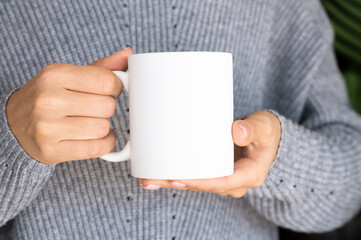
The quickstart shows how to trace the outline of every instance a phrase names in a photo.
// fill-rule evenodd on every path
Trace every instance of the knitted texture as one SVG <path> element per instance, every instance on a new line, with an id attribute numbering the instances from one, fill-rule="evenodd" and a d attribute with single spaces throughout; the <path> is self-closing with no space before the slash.
<path id="1" fill-rule="evenodd" d="M 289 1 L 231 0 L 227 1 L 205 0 L 154 0 L 56 1 L 34 0 L 25 1 L 1 0 L 0 5 L 0 216 L 0 227 L 13 219 L 8 235 L 16 239 L 145 239 L 278 239 L 277 225 L 299 231 L 314 232 L 326 231 L 339 227 L 357 212 L 361 204 L 361 120 L 349 107 L 345 87 L 336 65 L 332 49 L 333 34 L 325 13 L 318 2 L 313 0 Z M 171 51 L 224 51 L 233 53 L 234 71 L 234 115 L 237 119 L 259 110 L 273 111 L 281 122 L 282 134 L 277 156 L 262 187 L 249 190 L 245 197 L 239 199 L 204 192 L 178 191 L 172 189 L 144 190 L 130 174 L 130 162 L 114 163 L 93 159 L 50 165 L 41 164 L 26 154 L 8 127 L 5 110 L 7 100 L 12 92 L 23 85 L 45 66 L 56 61 L 84 65 L 115 52 L 130 45 L 135 53 Z M 120 150 L 129 138 L 128 94 L 124 93 L 117 100 L 116 111 L 110 122 L 117 135 L 116 151 Z"/>

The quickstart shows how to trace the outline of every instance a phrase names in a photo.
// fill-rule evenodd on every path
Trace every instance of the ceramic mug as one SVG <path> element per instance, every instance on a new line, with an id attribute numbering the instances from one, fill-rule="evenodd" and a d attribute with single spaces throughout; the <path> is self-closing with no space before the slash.
<path id="1" fill-rule="evenodd" d="M 129 94 L 130 139 L 121 152 L 105 154 L 101 158 L 108 161 L 117 162 L 131 159 L 131 171 L 133 176 L 139 178 L 162 179 L 196 179 L 221 177 L 233 174 L 234 168 L 234 147 L 231 132 L 233 120 L 233 67 L 231 54 L 222 52 L 162 52 L 158 53 L 150 53 L 134 54 L 128 57 L 128 72 L 114 71 L 123 83 L 124 88 Z"/>

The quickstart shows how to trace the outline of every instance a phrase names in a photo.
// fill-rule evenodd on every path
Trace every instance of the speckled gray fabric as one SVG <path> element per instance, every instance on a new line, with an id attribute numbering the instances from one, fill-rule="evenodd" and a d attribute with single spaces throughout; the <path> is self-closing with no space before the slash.
<path id="1" fill-rule="evenodd" d="M 333 34 L 325 14 L 318 2 L 313 0 L 292 1 L 234 0 L 226 1 L 204 0 L 149 0 L 59 1 L 31 0 L 27 1 L 1 0 L 0 5 L 0 214 L 0 226 L 13 219 L 8 235 L 16 239 L 245 239 L 277 239 L 277 225 L 298 231 L 319 232 L 330 230 L 340 226 L 357 212 L 361 204 L 361 120 L 349 107 L 345 87 L 336 65 L 332 49 Z M 8 127 L 5 112 L 5 104 L 11 92 L 24 84 L 43 67 L 54 62 L 85 64 L 118 51 L 128 45 L 137 53 L 167 51 L 228 51 L 234 55 L 234 118 L 240 118 L 258 110 L 273 110 L 282 122 L 282 137 L 277 156 L 262 187 L 250 190 L 243 199 L 224 197 L 209 193 L 164 189 L 153 191 L 143 190 L 131 175 L 129 162 L 111 163 L 96 159 L 63 163 L 55 166 L 38 163 L 23 150 Z M 116 151 L 124 146 L 128 137 L 128 100 L 125 92 L 117 101 L 116 111 L 110 122 L 118 135 Z"/>

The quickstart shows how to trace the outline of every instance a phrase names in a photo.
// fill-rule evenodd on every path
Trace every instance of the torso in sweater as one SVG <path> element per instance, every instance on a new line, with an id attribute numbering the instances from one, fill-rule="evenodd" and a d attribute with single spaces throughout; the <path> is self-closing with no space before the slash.
<path id="1" fill-rule="evenodd" d="M 310 19 L 311 11 L 300 2 L 274 6 L 276 1 L 216 1 L 212 0 L 188 1 L 139 1 L 46 1 L 42 0 L 20 1 L 9 0 L 0 2 L 0 54 L 0 89 L 4 92 L 24 84 L 46 65 L 55 62 L 63 62 L 75 64 L 87 64 L 97 59 L 111 54 L 127 46 L 131 46 L 134 52 L 191 51 L 224 51 L 233 53 L 234 69 L 234 117 L 239 118 L 256 111 L 268 108 L 275 109 L 296 121 L 300 119 L 308 84 L 302 80 L 314 63 L 311 51 L 321 47 L 316 45 L 302 51 L 298 50 L 297 40 L 307 41 L 314 31 Z M 17 239 L 277 239 L 277 228 L 257 213 L 244 198 L 238 199 L 228 196 L 224 197 L 210 193 L 162 189 L 155 191 L 144 190 L 130 174 L 130 162 L 111 163 L 96 159 L 57 164 L 55 171 L 29 205 L 15 217 L 11 234 Z M 121 149 L 129 138 L 128 101 L 125 92 L 117 101 L 116 111 L 110 122 L 117 133 L 117 150 Z M 289 88 L 289 81 L 297 70 L 293 62 L 298 58 L 304 58 L 302 69 L 306 72 L 300 72 L 298 87 Z M 298 53 L 293 59 L 282 59 L 278 50 Z M 277 42 L 272 38 L 280 38 L 286 31 L 288 38 L 285 42 Z"/>

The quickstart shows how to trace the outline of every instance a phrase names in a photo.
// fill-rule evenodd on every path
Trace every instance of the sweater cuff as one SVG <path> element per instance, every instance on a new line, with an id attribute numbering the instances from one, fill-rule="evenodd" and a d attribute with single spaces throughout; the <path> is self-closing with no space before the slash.
<path id="1" fill-rule="evenodd" d="M 318 144 L 316 139 L 310 137 L 310 130 L 302 128 L 295 123 L 291 120 L 281 115 L 277 112 L 273 110 L 267 110 L 276 115 L 280 122 L 281 126 L 281 137 L 278 149 L 275 159 L 269 171 L 269 177 L 277 182 L 282 183 L 282 180 L 296 181 L 296 178 L 300 178 L 300 172 L 304 173 L 303 164 L 304 159 L 306 155 L 308 159 L 318 159 L 317 151 L 311 152 L 307 149 L 310 149 L 310 145 L 317 146 Z M 277 177 L 278 179 L 274 178 Z"/>
<path id="2" fill-rule="evenodd" d="M 14 169 L 19 167 L 42 175 L 47 175 L 52 173 L 55 167 L 55 164 L 44 164 L 37 161 L 27 154 L 15 137 L 10 128 L 8 124 L 6 113 L 6 104 L 9 98 L 16 89 L 8 93 L 0 95 L 0 151 L 0 166 L 4 165 L 9 168 Z"/>
<path id="3" fill-rule="evenodd" d="M 275 115 L 278 119 L 280 123 L 281 128 L 281 132 L 280 139 L 276 155 L 274 160 L 270 168 L 270 170 L 278 167 L 280 160 L 286 153 L 285 151 L 287 150 L 287 142 L 290 141 L 286 139 L 286 134 L 287 130 L 286 129 L 287 127 L 286 118 L 280 115 L 277 111 L 268 109 L 264 111 L 266 111 L 271 113 Z"/>
<path id="4" fill-rule="evenodd" d="M 291 120 L 286 118 L 273 110 L 264 110 L 274 114 L 279 119 L 281 126 L 281 137 L 277 153 L 264 182 L 262 186 L 258 188 L 250 188 L 247 193 L 248 197 L 252 196 L 256 196 L 260 198 L 266 197 L 267 198 L 279 193 L 280 194 L 284 191 L 291 191 L 291 189 L 308 187 L 312 190 L 312 186 L 305 186 L 310 184 L 302 178 L 307 178 L 309 173 L 304 169 L 304 157 L 317 159 L 317 151 L 313 152 L 308 151 L 310 145 L 317 145 L 314 139 L 306 139 L 309 133 L 307 129 L 301 128 Z M 298 186 L 300 184 L 303 186 Z"/>

